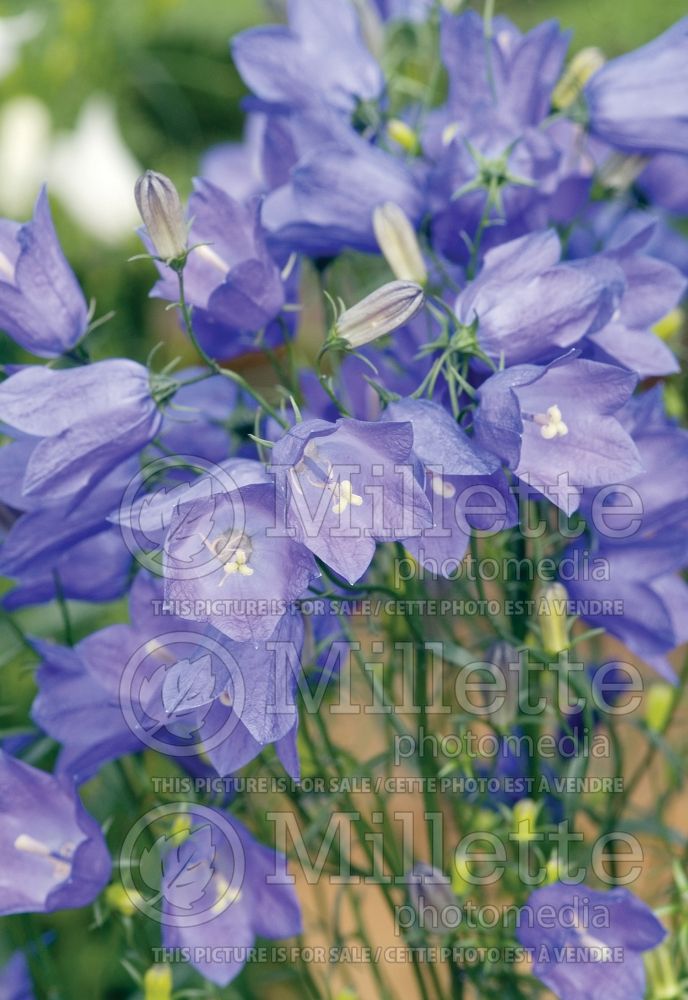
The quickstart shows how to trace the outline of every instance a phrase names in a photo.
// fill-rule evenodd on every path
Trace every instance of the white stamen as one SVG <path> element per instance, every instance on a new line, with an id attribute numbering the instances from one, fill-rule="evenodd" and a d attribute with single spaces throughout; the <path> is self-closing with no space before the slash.
<path id="1" fill-rule="evenodd" d="M 0 251 L 0 274 L 4 275 L 12 282 L 14 281 L 15 271 L 8 257 Z"/>
<path id="2" fill-rule="evenodd" d="M 204 260 L 212 265 L 224 275 L 230 271 L 230 267 L 219 255 L 214 249 L 206 244 L 195 247 L 195 253 L 204 258 Z"/>
<path id="3" fill-rule="evenodd" d="M 227 577 L 236 573 L 243 576 L 252 576 L 255 570 L 248 565 L 252 549 L 250 541 L 246 535 L 235 533 L 220 536 L 211 543 L 204 539 L 204 544 L 222 564 L 225 575 L 218 585 L 222 586 Z"/>
<path id="4" fill-rule="evenodd" d="M 435 494 L 445 499 L 450 499 L 454 497 L 456 493 L 455 487 L 450 483 L 444 480 L 441 476 L 433 475 L 431 481 L 432 489 Z"/>
<path id="5" fill-rule="evenodd" d="M 449 146 L 459 132 L 460 128 L 460 124 L 457 122 L 447 124 L 442 133 L 442 142 L 443 146 Z"/>
<path id="6" fill-rule="evenodd" d="M 343 480 L 333 486 L 332 491 L 335 502 L 332 507 L 332 512 L 336 514 L 340 514 L 344 512 L 349 505 L 356 507 L 362 506 L 363 502 L 363 498 L 354 492 L 350 480 Z"/>
<path id="7" fill-rule="evenodd" d="M 216 872 L 214 878 L 216 889 L 216 901 L 211 908 L 211 912 L 215 915 L 219 915 L 233 903 L 241 898 L 241 889 L 237 887 L 232 887 L 224 876 Z"/>
<path id="8" fill-rule="evenodd" d="M 555 404 L 547 408 L 546 414 L 538 413 L 533 416 L 534 422 L 539 425 L 541 436 L 546 440 L 552 440 L 557 437 L 562 437 L 568 434 L 568 427 L 562 418 L 561 409 Z"/>
<path id="9" fill-rule="evenodd" d="M 25 833 L 21 833 L 16 838 L 14 842 L 15 849 L 22 852 L 40 856 L 50 857 L 51 851 L 47 845 L 30 835 Z"/>

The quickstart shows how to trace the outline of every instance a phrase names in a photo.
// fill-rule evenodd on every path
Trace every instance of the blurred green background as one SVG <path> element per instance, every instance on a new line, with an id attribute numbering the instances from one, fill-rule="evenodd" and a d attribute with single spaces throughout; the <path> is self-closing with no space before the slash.
<path id="1" fill-rule="evenodd" d="M 94 353 L 101 356 L 122 352 L 141 360 L 165 333 L 175 342 L 175 320 L 161 303 L 146 298 L 156 275 L 148 262 L 127 262 L 141 248 L 134 231 L 137 224 L 132 186 L 138 171 L 148 166 L 168 173 L 186 196 L 203 151 L 216 143 L 240 137 L 242 124 L 240 101 L 245 91 L 231 62 L 227 40 L 240 29 L 273 18 L 280 0 L 4 0 L 0 0 L 0 215 L 17 219 L 29 218 L 39 185 L 48 179 L 58 231 L 87 296 L 97 298 L 97 316 L 116 309 L 116 316 L 98 332 Z M 685 13 L 685 0 L 497 0 L 497 9 L 525 29 L 551 16 L 574 31 L 572 51 L 594 43 L 610 57 L 649 41 Z M 121 943 L 110 924 L 84 941 L 91 914 L 63 914 L 47 922 L 18 917 L 4 923 L 7 934 L 0 953 L 48 927 L 60 929 L 61 947 L 52 951 L 57 967 L 45 969 L 45 981 L 70 979 L 76 996 L 117 998 L 131 996 L 131 979 L 120 965 Z M 6 622 L 0 626 L 0 688 L 6 709 L 0 709 L 0 730 L 4 736 L 23 720 L 33 694 L 32 659 Z M 107 767 L 98 788 L 99 804 L 116 813 L 123 793 L 119 771 Z M 27 630 L 60 637 L 58 609 L 51 607 L 25 612 Z M 242 982 L 241 993 L 208 989 L 204 996 L 262 996 Z M 18 357 L 4 341 L 3 355 Z M 86 629 L 86 616 L 77 625 Z"/>

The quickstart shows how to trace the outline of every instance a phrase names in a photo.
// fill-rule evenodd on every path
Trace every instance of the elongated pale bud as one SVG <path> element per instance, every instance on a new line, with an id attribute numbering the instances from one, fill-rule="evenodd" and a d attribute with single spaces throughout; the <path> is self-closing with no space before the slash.
<path id="1" fill-rule="evenodd" d="M 135 187 L 135 197 L 138 209 L 154 247 L 156 254 L 165 261 L 183 259 L 187 253 L 187 228 L 182 204 L 176 188 L 171 180 L 163 174 L 148 170 L 138 180 Z"/>
<path id="2" fill-rule="evenodd" d="M 373 227 L 378 244 L 386 260 L 397 279 L 416 282 L 420 285 L 425 285 L 427 280 L 427 271 L 414 228 L 403 209 L 392 201 L 376 208 L 373 215 Z"/>
<path id="3" fill-rule="evenodd" d="M 655 334 L 664 340 L 670 340 L 682 331 L 685 321 L 685 313 L 682 308 L 676 307 L 667 314 L 654 325 L 652 329 Z"/>
<path id="4" fill-rule="evenodd" d="M 396 329 L 411 320 L 419 311 L 425 300 L 423 289 L 417 283 L 409 281 L 394 281 L 381 287 L 354 306 L 342 313 L 336 323 L 335 330 L 337 336 L 348 342 L 351 347 L 358 348 Z"/>
<path id="5" fill-rule="evenodd" d="M 543 650 L 549 654 L 556 655 L 569 647 L 567 620 L 567 612 L 568 594 L 564 586 L 559 583 L 552 583 L 542 591 L 538 602 L 537 615 L 541 631 Z"/>
<path id="6" fill-rule="evenodd" d="M 452 918 L 456 912 L 457 900 L 452 888 L 451 880 L 441 871 L 425 863 L 417 863 L 408 875 L 410 901 L 416 912 L 419 926 L 429 933 L 443 934 L 450 930 Z"/>
<path id="7" fill-rule="evenodd" d="M 659 682 L 650 686 L 645 698 L 645 719 L 648 729 L 659 734 L 663 733 L 670 721 L 676 696 L 676 690 L 674 686 L 667 683 Z"/>
<path id="8" fill-rule="evenodd" d="M 143 976 L 143 986 L 144 1000 L 171 1000 L 173 989 L 173 978 L 171 969 L 169 965 L 157 964 L 150 967 Z"/>
<path id="9" fill-rule="evenodd" d="M 493 725 L 508 727 L 514 723 L 518 708 L 519 683 L 520 671 L 520 657 L 515 647 L 504 641 L 499 641 L 488 651 L 485 661 L 493 666 L 495 677 L 502 676 L 504 693 L 499 701 L 491 689 L 486 693 L 486 702 L 496 705 L 490 714 L 490 719 Z"/>
<path id="10" fill-rule="evenodd" d="M 648 158 L 637 154 L 612 153 L 602 166 L 598 174 L 598 179 L 603 186 L 615 191 L 624 191 L 631 187 L 637 178 L 641 174 L 648 162 Z"/>
<path id="11" fill-rule="evenodd" d="M 111 908 L 124 916 L 133 916 L 140 907 L 137 903 L 142 907 L 145 903 L 142 897 L 132 889 L 128 890 L 120 883 L 111 883 L 105 890 L 104 896 L 107 903 Z"/>
<path id="12" fill-rule="evenodd" d="M 387 133 L 390 138 L 401 146 L 406 151 L 414 155 L 418 154 L 420 150 L 420 146 L 418 137 L 415 131 L 405 122 L 401 119 L 393 118 L 387 122 Z"/>
<path id="13" fill-rule="evenodd" d="M 540 807 L 538 803 L 530 799 L 523 799 L 514 804 L 512 815 L 512 820 L 513 826 L 512 835 L 515 840 L 519 842 L 529 842 L 535 839 L 537 828 L 537 819 Z"/>
<path id="14" fill-rule="evenodd" d="M 553 106 L 558 109 L 565 109 L 574 104 L 587 82 L 605 63 L 605 56 L 599 48 L 587 47 L 578 52 L 572 59 L 553 92 L 552 99 Z"/>

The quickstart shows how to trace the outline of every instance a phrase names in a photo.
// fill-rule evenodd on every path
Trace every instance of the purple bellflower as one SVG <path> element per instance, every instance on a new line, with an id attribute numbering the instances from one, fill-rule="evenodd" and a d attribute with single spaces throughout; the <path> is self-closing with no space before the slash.
<path id="1" fill-rule="evenodd" d="M 373 226 L 374 209 L 390 201 L 398 205 L 414 225 L 419 223 L 424 210 L 423 170 L 409 167 L 382 149 L 371 145 L 354 131 L 338 122 L 328 122 L 330 135 L 300 156 L 283 182 L 266 197 L 263 220 L 277 246 L 319 257 L 334 255 L 347 248 L 376 253 L 379 249 Z"/>
<path id="2" fill-rule="evenodd" d="M 517 935 L 522 946 L 532 951 L 533 973 L 562 1000 L 585 1000 L 593 996 L 603 996 L 609 1000 L 641 1000 L 645 994 L 645 972 L 642 954 L 660 944 L 666 935 L 665 929 L 645 904 L 624 887 L 600 893 L 585 886 L 567 886 L 561 882 L 534 891 L 520 913 Z"/>
<path id="3" fill-rule="evenodd" d="M 340 576 L 353 584 L 364 575 L 373 557 L 377 541 L 405 539 L 431 523 L 430 506 L 414 474 L 416 461 L 412 453 L 413 431 L 410 423 L 387 422 L 373 423 L 344 418 L 333 424 L 323 420 L 309 420 L 294 426 L 276 444 L 272 453 L 272 469 L 277 475 L 279 488 L 285 498 L 285 528 Z"/>
<path id="4" fill-rule="evenodd" d="M 237 67 L 246 84 L 263 104 L 296 109 L 324 106 L 342 113 L 351 113 L 359 101 L 373 101 L 380 95 L 384 85 L 382 72 L 362 40 L 355 8 L 351 0 L 325 5 L 319 0 L 288 0 L 289 27 L 275 26 L 252 28 L 238 35 L 233 41 L 232 52 Z"/>
<path id="5" fill-rule="evenodd" d="M 484 231 L 481 246 L 485 249 L 547 225 L 551 221 L 568 222 L 590 187 L 590 167 L 584 158 L 571 152 L 576 147 L 577 129 L 569 123 L 542 124 L 550 108 L 553 89 L 561 72 L 569 40 L 554 21 L 545 22 L 524 36 L 505 18 L 495 18 L 493 36 L 486 41 L 482 18 L 472 10 L 457 16 L 443 13 L 441 32 L 442 59 L 448 71 L 449 89 L 447 104 L 430 115 L 422 146 L 434 161 L 428 184 L 432 215 L 433 244 L 449 259 L 462 263 L 470 259 L 470 245 L 485 211 L 496 224 Z"/>
<path id="6" fill-rule="evenodd" d="M 686 290 L 686 281 L 677 268 L 669 263 L 658 260 L 643 252 L 654 232 L 651 225 L 621 245 L 608 250 L 590 261 L 598 267 L 603 260 L 616 263 L 623 272 L 626 285 L 620 303 L 607 324 L 589 331 L 589 346 L 592 350 L 592 356 L 603 361 L 610 360 L 638 373 L 642 377 L 672 374 L 679 370 L 678 362 L 670 348 L 650 328 L 677 306 Z"/>
<path id="7" fill-rule="evenodd" d="M 443 576 L 455 572 L 468 547 L 472 529 L 495 533 L 514 524 L 517 517 L 516 505 L 497 457 L 483 449 L 469 438 L 443 407 L 429 400 L 406 399 L 388 404 L 382 419 L 399 422 L 409 421 L 413 428 L 413 451 L 420 464 L 420 477 L 433 513 L 433 525 L 423 529 L 419 535 L 408 539 L 403 543 L 413 557 L 427 569 L 432 564 Z"/>
<path id="8" fill-rule="evenodd" d="M 42 357 L 56 357 L 72 349 L 87 332 L 89 317 L 87 303 L 60 246 L 51 217 L 46 189 L 42 188 L 36 203 L 33 220 L 21 226 L 7 221 L 0 221 L 0 325 L 15 341 L 32 354 Z"/>
<path id="9" fill-rule="evenodd" d="M 484 352 L 497 361 L 503 356 L 507 366 L 549 359 L 575 344 L 583 337 L 600 329 L 611 319 L 625 286 L 624 273 L 613 260 L 598 257 L 580 261 L 560 263 L 561 248 L 557 235 L 550 230 L 527 235 L 488 251 L 480 274 L 459 297 L 456 307 L 458 318 L 466 325 L 478 320 L 478 340 Z"/>
<path id="10" fill-rule="evenodd" d="M 188 206 L 192 220 L 189 241 L 194 248 L 189 255 L 184 271 L 186 301 L 193 307 L 194 329 L 204 347 L 219 356 L 228 358 L 255 346 L 255 333 L 266 327 L 277 317 L 286 301 L 285 288 L 279 267 L 268 250 L 265 231 L 261 223 L 261 207 L 258 198 L 243 204 L 233 199 L 229 194 L 205 180 L 197 180 Z M 175 303 L 179 297 L 177 278 L 169 268 L 159 264 L 161 277 L 153 289 L 152 295 Z M 284 338 L 278 328 L 272 334 L 280 340 Z"/>
<path id="11" fill-rule="evenodd" d="M 588 108 L 590 129 L 593 134 L 616 148 L 632 153 L 644 154 L 662 152 L 688 153 L 688 111 L 685 94 L 688 89 L 688 16 L 648 44 L 609 62 L 596 72 L 587 83 L 584 93 Z"/>
<path id="12" fill-rule="evenodd" d="M 295 936 L 301 933 L 301 916 L 297 896 L 287 871 L 287 860 L 284 855 L 258 842 L 235 817 L 217 811 L 217 820 L 210 820 L 205 808 L 202 815 L 190 814 L 192 825 L 190 834 L 180 845 L 167 851 L 163 859 L 162 893 L 165 906 L 162 927 L 164 948 L 189 949 L 190 954 L 210 954 L 215 948 L 224 955 L 221 961 L 211 958 L 192 962 L 203 976 L 219 986 L 225 986 L 241 971 L 248 951 L 258 936 L 273 940 Z"/>
<path id="13" fill-rule="evenodd" d="M 501 457 L 517 476 L 570 515 L 578 508 L 583 488 L 611 484 L 641 473 L 643 468 L 636 446 L 616 415 L 629 398 L 637 381 L 636 375 L 613 366 L 567 356 L 547 366 L 521 365 L 492 375 L 481 387 L 479 393 L 480 404 L 475 419 L 476 437 L 479 444 Z"/>
<path id="14" fill-rule="evenodd" d="M 154 437 L 160 427 L 161 415 L 152 395 L 148 369 L 134 361 L 117 359 L 61 370 L 29 366 L 10 376 L 0 387 L 0 415 L 10 427 L 38 439 L 27 464 L 22 487 L 24 495 L 50 501 L 84 494 L 115 466 L 137 452 Z"/>
<path id="15" fill-rule="evenodd" d="M 672 424 L 665 414 L 660 390 L 654 390 L 631 400 L 619 415 L 635 442 L 645 470 L 625 485 L 611 486 L 601 496 L 589 491 L 584 492 L 581 509 L 589 524 L 596 557 L 606 560 L 608 571 L 604 578 L 580 577 L 566 583 L 570 597 L 600 611 L 582 615 L 590 625 L 604 627 L 667 679 L 674 680 L 675 676 L 666 654 L 688 638 L 688 587 L 677 573 L 688 564 L 688 505 L 682 485 L 688 475 L 688 433 Z M 623 615 L 605 613 L 610 601 L 623 601 Z M 581 540 L 569 550 L 568 556 L 585 547 Z"/>
<path id="16" fill-rule="evenodd" d="M 165 544 L 166 599 L 190 602 L 195 620 L 206 621 L 231 638 L 241 642 L 269 639 L 290 602 L 300 598 L 317 574 L 315 562 L 307 547 L 281 529 L 278 506 L 282 501 L 273 484 L 260 482 L 242 486 L 228 493 L 179 504 L 171 521 Z"/>
<path id="17" fill-rule="evenodd" d="M 57 769 L 81 782 L 92 776 L 107 761 L 149 746 L 188 762 L 203 754 L 221 776 L 236 772 L 272 742 L 288 773 L 298 777 L 298 761 L 294 748 L 297 720 L 295 659 L 303 643 L 303 626 L 299 616 L 285 615 L 268 642 L 234 644 L 212 628 L 170 614 L 162 616 L 154 610 L 163 606 L 162 588 L 156 579 L 139 573 L 130 595 L 130 625 L 116 624 L 91 634 L 71 649 L 35 639 L 33 643 L 43 662 L 37 676 L 39 692 L 32 709 L 33 721 L 63 745 Z"/>
<path id="18" fill-rule="evenodd" d="M 0 996 L 5 1000 L 35 1000 L 35 996 L 28 966 L 25 956 L 22 952 L 15 952 L 0 970 Z"/>
<path id="19" fill-rule="evenodd" d="M 0 788 L 3 810 L 0 820 L 0 844 L 4 864 L 0 870 L 0 913 L 51 912 L 61 909 L 85 906 L 92 902 L 108 882 L 111 871 L 111 861 L 102 833 L 97 823 L 86 813 L 71 784 L 20 761 L 0 750 Z"/>

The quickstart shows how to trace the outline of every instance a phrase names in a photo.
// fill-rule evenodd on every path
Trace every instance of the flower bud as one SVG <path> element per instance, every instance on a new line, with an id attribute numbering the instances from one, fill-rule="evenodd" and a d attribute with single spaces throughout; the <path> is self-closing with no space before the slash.
<path id="1" fill-rule="evenodd" d="M 676 307 L 668 313 L 654 325 L 652 329 L 655 334 L 664 340 L 670 340 L 680 333 L 683 328 L 685 320 L 685 313 L 682 308 Z"/>
<path id="2" fill-rule="evenodd" d="M 675 960 L 668 943 L 663 943 L 645 955 L 645 965 L 647 980 L 647 990 L 645 994 L 650 1000 L 679 1000 L 686 995 L 677 975 Z"/>
<path id="3" fill-rule="evenodd" d="M 121 883 L 114 882 L 106 887 L 104 894 L 105 901 L 112 910 L 117 912 L 124 916 L 133 916 L 137 910 L 136 899 L 138 898 L 143 905 L 143 898 L 131 889 L 127 891 Z"/>
<path id="4" fill-rule="evenodd" d="M 541 594 L 538 602 L 537 615 L 541 631 L 543 649 L 547 654 L 556 655 L 569 647 L 567 620 L 568 593 L 561 583 L 553 583 L 546 587 Z"/>
<path id="5" fill-rule="evenodd" d="M 599 182 L 605 187 L 611 190 L 623 192 L 629 188 L 646 167 L 648 161 L 646 157 L 635 154 L 631 155 L 619 153 L 613 153 L 604 163 L 598 173 Z"/>
<path id="6" fill-rule="evenodd" d="M 444 934 L 456 926 L 455 918 L 458 904 L 449 878 L 441 871 L 425 863 L 415 864 L 408 876 L 410 901 L 417 913 L 419 924 L 426 932 Z"/>
<path id="7" fill-rule="evenodd" d="M 378 244 L 386 260 L 398 280 L 416 282 L 420 285 L 425 285 L 427 278 L 427 272 L 414 228 L 402 208 L 391 201 L 376 208 L 373 215 L 373 227 Z"/>
<path id="8" fill-rule="evenodd" d="M 604 55 L 599 48 L 587 47 L 578 52 L 573 58 L 554 90 L 552 97 L 552 103 L 555 108 L 562 109 L 570 107 L 576 100 L 587 82 L 597 70 L 601 68 L 605 61 Z"/>
<path id="9" fill-rule="evenodd" d="M 400 119 L 392 118 L 387 122 L 387 133 L 390 138 L 401 146 L 406 151 L 415 155 L 419 152 L 419 143 L 417 135 L 407 123 Z"/>
<path id="10" fill-rule="evenodd" d="M 150 967 L 143 976 L 143 988 L 144 1000 L 171 1000 L 173 989 L 173 978 L 171 969 L 169 965 L 157 964 Z"/>
<path id="11" fill-rule="evenodd" d="M 645 703 L 645 721 L 648 729 L 656 733 L 663 733 L 668 725 L 674 705 L 676 694 L 676 690 L 674 686 L 668 683 L 659 682 L 651 685 L 646 694 Z"/>
<path id="12" fill-rule="evenodd" d="M 537 818 L 539 811 L 539 804 L 530 799 L 523 799 L 515 803 L 512 812 L 513 831 L 512 836 L 518 842 L 529 842 L 535 839 L 537 824 Z"/>
<path id="13" fill-rule="evenodd" d="M 490 714 L 490 720 L 494 726 L 508 727 L 514 724 L 518 709 L 519 685 L 520 678 L 521 658 L 514 646 L 503 640 L 493 645 L 486 655 L 486 662 L 493 667 L 493 675 L 496 681 L 503 677 L 503 686 L 490 685 L 485 694 L 486 703 L 495 705 Z"/>
<path id="14" fill-rule="evenodd" d="M 171 180 L 163 174 L 148 170 L 138 180 L 135 187 L 135 197 L 139 212 L 147 230 L 157 255 L 165 261 L 169 261 L 184 258 L 187 252 L 187 227 L 179 194 Z"/>
<path id="15" fill-rule="evenodd" d="M 335 330 L 337 336 L 348 342 L 351 347 L 358 348 L 396 329 L 411 320 L 421 308 L 425 299 L 423 290 L 418 284 L 408 281 L 394 281 L 381 287 L 351 308 L 342 313 L 336 323 Z"/>

